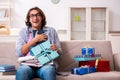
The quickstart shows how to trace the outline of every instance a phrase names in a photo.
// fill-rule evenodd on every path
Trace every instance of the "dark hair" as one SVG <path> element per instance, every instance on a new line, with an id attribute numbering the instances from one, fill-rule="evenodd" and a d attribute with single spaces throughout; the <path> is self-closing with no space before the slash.
<path id="1" fill-rule="evenodd" d="M 27 14 L 25 23 L 27 27 L 31 27 L 31 24 L 29 20 L 30 18 L 30 12 L 33 10 L 37 10 L 41 16 L 42 18 L 41 27 L 40 25 L 41 29 L 46 25 L 46 18 L 44 13 L 41 9 L 37 7 L 34 7 L 30 9 Z"/>

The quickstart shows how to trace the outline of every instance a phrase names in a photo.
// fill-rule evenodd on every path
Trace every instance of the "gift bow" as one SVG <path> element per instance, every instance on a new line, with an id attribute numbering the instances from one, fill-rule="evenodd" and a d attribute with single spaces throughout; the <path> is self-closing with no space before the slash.
<path id="1" fill-rule="evenodd" d="M 51 52 L 52 54 L 51 50 L 46 48 L 44 52 L 44 50 L 42 50 L 39 55 L 38 53 L 36 56 L 36 58 L 38 58 L 43 55 L 45 56 L 43 57 L 48 57 L 49 60 L 53 60 L 52 59 L 50 56 Z"/>

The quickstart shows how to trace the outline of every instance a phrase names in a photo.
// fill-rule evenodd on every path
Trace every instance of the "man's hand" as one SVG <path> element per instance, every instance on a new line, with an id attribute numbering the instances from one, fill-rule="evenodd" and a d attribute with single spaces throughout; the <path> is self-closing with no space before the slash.
<path id="1" fill-rule="evenodd" d="M 54 50 L 58 52 L 59 50 L 58 46 L 55 44 L 51 44 L 50 47 L 51 50 Z"/>
<path id="2" fill-rule="evenodd" d="M 43 33 L 44 34 L 38 34 L 38 31 L 36 31 L 35 38 L 34 38 L 36 42 L 40 42 L 48 40 L 47 39 L 47 35 Z"/>

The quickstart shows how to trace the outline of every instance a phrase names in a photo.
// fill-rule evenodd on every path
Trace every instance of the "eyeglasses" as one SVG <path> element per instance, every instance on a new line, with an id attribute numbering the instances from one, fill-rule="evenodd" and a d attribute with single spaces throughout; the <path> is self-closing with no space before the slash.
<path id="1" fill-rule="evenodd" d="M 30 18 L 38 17 L 42 16 L 38 13 L 36 14 L 30 14 Z"/>

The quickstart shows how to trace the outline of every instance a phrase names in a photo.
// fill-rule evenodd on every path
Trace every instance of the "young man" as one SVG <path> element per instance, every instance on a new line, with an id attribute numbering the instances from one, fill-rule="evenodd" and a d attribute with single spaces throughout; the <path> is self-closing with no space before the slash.
<path id="1" fill-rule="evenodd" d="M 50 49 L 52 50 L 56 50 L 60 55 L 61 53 L 61 48 L 59 40 L 57 33 L 54 28 L 50 27 L 46 27 L 45 24 L 46 26 L 46 18 L 42 10 L 37 7 L 34 7 L 30 9 L 27 14 L 25 24 L 26 22 L 27 27 L 23 28 L 19 33 L 17 42 L 16 43 L 16 53 L 18 57 L 25 56 L 29 56 L 30 54 L 30 47 L 36 45 L 37 42 L 42 42 L 48 40 L 49 40 L 51 44 Z M 56 80 L 56 71 L 57 63 L 54 59 L 53 64 L 49 64 L 49 63 L 41 67 L 34 67 L 26 65 L 20 65 L 17 71 L 16 76 L 16 80 L 30 80 L 35 77 L 38 77 L 42 79 L 43 80 Z M 39 35 L 37 31 L 35 34 L 36 35 L 33 35 L 33 30 L 41 30 L 45 33 L 40 34 Z"/>

